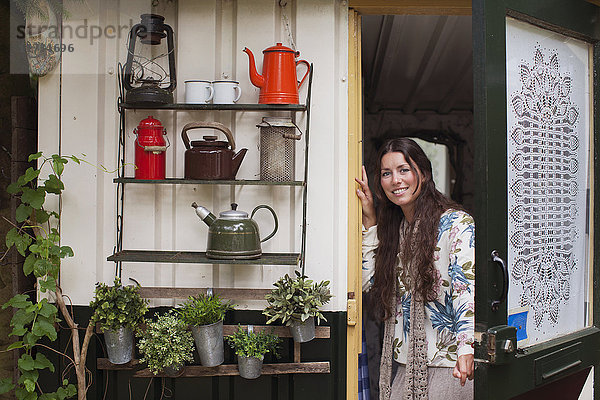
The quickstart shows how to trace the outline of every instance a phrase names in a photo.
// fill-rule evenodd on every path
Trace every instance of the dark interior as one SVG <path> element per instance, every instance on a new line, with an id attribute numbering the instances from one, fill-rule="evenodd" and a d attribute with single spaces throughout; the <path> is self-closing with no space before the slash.
<path id="1" fill-rule="evenodd" d="M 364 120 L 363 133 L 364 162 L 370 177 L 377 176 L 371 169 L 378 148 L 387 138 L 405 136 L 447 146 L 449 185 L 449 195 L 472 213 L 474 198 L 473 175 L 474 150 L 473 141 L 473 53 L 471 26 L 471 16 L 394 15 L 367 15 L 362 17 L 362 64 Z M 363 318 L 369 366 L 370 394 L 372 400 L 378 399 L 379 364 L 381 351 L 382 325 L 369 314 L 370 301 L 368 293 L 364 295 Z M 434 176 L 445 171 L 436 171 L 434 162 Z"/>

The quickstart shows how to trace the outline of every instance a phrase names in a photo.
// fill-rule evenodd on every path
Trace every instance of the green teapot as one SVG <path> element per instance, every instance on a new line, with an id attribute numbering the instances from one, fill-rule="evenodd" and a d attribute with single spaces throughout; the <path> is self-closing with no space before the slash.
<path id="1" fill-rule="evenodd" d="M 254 208 L 249 218 L 247 212 L 237 210 L 237 203 L 231 203 L 231 210 L 224 211 L 220 213 L 218 218 L 207 209 L 205 207 L 199 206 L 194 202 L 192 206 L 195 210 L 197 215 L 209 226 L 206 255 L 208 258 L 228 260 L 239 259 L 256 259 L 262 256 L 261 243 L 273 237 L 277 231 L 278 227 L 278 220 L 275 211 L 270 207 L 266 205 L 260 205 Z M 274 217 L 274 230 L 264 238 L 260 239 L 258 224 L 252 218 L 255 213 L 262 208 L 268 209 Z"/>

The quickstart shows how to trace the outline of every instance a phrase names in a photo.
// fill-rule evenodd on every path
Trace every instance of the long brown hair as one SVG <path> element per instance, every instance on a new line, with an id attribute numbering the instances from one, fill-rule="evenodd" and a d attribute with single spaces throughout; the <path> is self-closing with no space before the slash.
<path id="1" fill-rule="evenodd" d="M 377 233 L 379 244 L 376 252 L 374 280 L 372 289 L 375 308 L 378 312 L 377 318 L 385 319 L 394 314 L 396 305 L 395 283 L 398 278 L 397 266 L 399 253 L 403 266 L 411 265 L 410 278 L 412 291 L 426 302 L 437 298 L 437 276 L 433 258 L 437 239 L 439 221 L 442 213 L 448 209 L 464 209 L 437 190 L 433 181 L 431 163 L 419 145 L 413 140 L 406 138 L 394 138 L 386 141 L 379 150 L 376 161 L 375 172 L 378 176 L 374 180 L 375 194 L 379 202 L 377 210 Z M 400 206 L 393 203 L 387 198 L 381 185 L 381 160 L 384 155 L 391 152 L 398 152 L 403 154 L 417 178 L 417 188 L 420 192 L 415 200 L 413 222 L 406 225 L 405 237 L 409 239 L 400 244 L 400 228 L 405 217 Z M 407 276 L 406 271 L 402 271 L 403 276 Z M 419 229 L 414 229 L 417 223 Z"/>

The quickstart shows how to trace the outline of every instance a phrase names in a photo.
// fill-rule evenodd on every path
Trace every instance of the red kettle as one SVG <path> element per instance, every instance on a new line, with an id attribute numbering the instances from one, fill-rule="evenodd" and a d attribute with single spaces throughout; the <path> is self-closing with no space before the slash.
<path id="1" fill-rule="evenodd" d="M 299 104 L 299 99 L 298 90 L 306 78 L 310 70 L 310 64 L 304 60 L 296 60 L 300 53 L 282 45 L 282 43 L 277 43 L 276 45 L 263 50 L 264 57 L 263 62 L 262 76 L 257 72 L 253 53 L 247 47 L 243 50 L 249 56 L 249 73 L 252 84 L 260 88 L 259 100 L 258 103 L 263 104 Z M 307 70 L 300 82 L 297 79 L 296 69 L 298 64 L 306 64 Z"/>

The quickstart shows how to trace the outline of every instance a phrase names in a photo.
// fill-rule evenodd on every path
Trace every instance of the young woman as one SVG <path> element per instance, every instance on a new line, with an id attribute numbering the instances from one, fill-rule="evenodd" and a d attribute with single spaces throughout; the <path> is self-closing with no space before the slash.
<path id="1" fill-rule="evenodd" d="M 376 211 L 364 166 L 357 191 L 363 209 L 363 291 L 370 290 L 375 304 L 374 314 L 384 322 L 384 336 L 380 372 L 380 399 L 473 399 L 474 358 L 472 346 L 474 339 L 474 220 L 460 206 L 446 197 L 437 190 L 433 181 L 431 163 L 420 147 L 412 139 L 396 138 L 385 142 L 378 154 L 375 171 L 380 174 L 374 185 L 378 203 Z M 392 384 L 392 359 L 398 363 Z"/>

